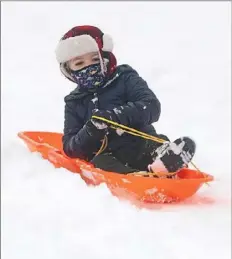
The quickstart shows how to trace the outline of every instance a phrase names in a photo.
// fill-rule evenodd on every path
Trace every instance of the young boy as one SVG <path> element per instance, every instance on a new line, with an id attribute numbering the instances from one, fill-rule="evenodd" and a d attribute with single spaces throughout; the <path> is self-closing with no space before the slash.
<path id="1" fill-rule="evenodd" d="M 120 173 L 129 173 L 137 171 L 153 171 L 155 170 L 173 172 L 184 166 L 187 166 L 195 152 L 195 143 L 187 137 L 181 138 L 170 144 L 167 136 L 157 134 L 152 124 L 160 119 L 161 105 L 158 99 L 146 83 L 133 68 L 128 65 L 121 65 L 117 66 L 116 58 L 112 52 L 113 48 L 113 43 L 110 36 L 102 32 L 99 28 L 92 26 L 77 26 L 68 31 L 61 39 L 56 49 L 56 56 L 59 63 L 61 71 L 65 77 L 78 85 L 69 95 L 65 97 L 65 112 L 63 145 L 63 149 L 67 156 L 74 158 L 78 158 L 83 159 L 92 163 L 97 167 L 105 170 Z M 105 123 L 93 116 L 100 117 L 126 126 L 168 141 L 164 145 L 154 141 L 145 139 L 117 130 L 111 128 L 109 123 Z M 102 153 L 97 154 L 102 145 L 103 140 L 108 142 L 106 147 Z"/>

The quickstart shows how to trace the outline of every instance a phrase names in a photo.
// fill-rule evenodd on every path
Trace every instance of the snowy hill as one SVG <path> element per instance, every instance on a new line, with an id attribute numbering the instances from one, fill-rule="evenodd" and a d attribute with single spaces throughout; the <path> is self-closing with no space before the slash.
<path id="1" fill-rule="evenodd" d="M 2 156 L 1 211 L 2 259 L 9 259 L 65 259 L 142 259 L 206 259 L 231 259 L 231 134 L 231 2 L 145 2 L 48 2 L 23 3 L 5 2 L 2 5 L 2 90 L 2 115 L 1 148 Z M 98 26 L 113 36 L 115 43 L 115 53 L 119 64 L 128 63 L 138 71 L 158 96 L 162 104 L 162 113 L 160 121 L 155 124 L 157 131 L 169 135 L 171 139 L 183 135 L 193 136 L 197 143 L 197 152 L 194 161 L 202 170 L 215 176 L 215 182 L 203 187 L 191 204 L 183 204 L 168 206 L 157 206 L 154 210 L 138 209 L 126 202 L 121 202 L 111 194 L 104 184 L 96 188 L 87 187 L 80 177 L 63 169 L 54 169 L 50 163 L 42 159 L 39 154 L 31 154 L 17 136 L 17 132 L 25 130 L 40 130 L 62 132 L 63 124 L 64 96 L 76 86 L 61 76 L 55 57 L 54 50 L 59 39 L 69 28 L 81 24 L 90 24 Z"/>

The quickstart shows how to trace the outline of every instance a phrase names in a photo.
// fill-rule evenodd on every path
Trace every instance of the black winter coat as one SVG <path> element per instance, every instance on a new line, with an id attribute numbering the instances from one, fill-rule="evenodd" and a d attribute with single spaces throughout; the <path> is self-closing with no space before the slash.
<path id="1" fill-rule="evenodd" d="M 68 157 L 84 159 L 90 161 L 101 146 L 102 142 L 103 136 L 101 135 L 103 131 L 97 130 L 95 135 L 89 134 L 85 123 L 91 118 L 93 110 L 97 108 L 100 110 L 112 110 L 117 107 L 117 115 L 121 124 L 131 127 L 152 135 L 157 135 L 152 123 L 158 121 L 161 110 L 160 103 L 155 94 L 149 88 L 147 84 L 138 74 L 134 69 L 127 65 L 120 65 L 104 87 L 98 89 L 94 92 L 84 91 L 78 87 L 67 96 L 65 98 L 65 115 L 63 143 L 63 149 Z M 108 138 L 108 142 L 107 151 L 111 152 L 117 156 L 126 163 L 127 161 L 136 159 L 136 155 L 140 151 L 143 139 L 125 133 L 120 136 L 111 128 Z"/>

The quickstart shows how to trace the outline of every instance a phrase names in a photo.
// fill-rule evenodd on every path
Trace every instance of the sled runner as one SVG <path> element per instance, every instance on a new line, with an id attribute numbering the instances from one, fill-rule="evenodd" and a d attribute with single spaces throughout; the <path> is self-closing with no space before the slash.
<path id="1" fill-rule="evenodd" d="M 152 203 L 165 203 L 178 202 L 187 199 L 196 193 L 203 184 L 208 182 L 213 181 L 213 176 L 199 171 L 187 168 L 183 168 L 172 174 L 176 176 L 173 178 L 143 177 L 143 176 L 153 175 L 144 172 L 124 175 L 112 172 L 109 172 L 96 168 L 91 164 L 79 159 L 71 159 L 64 154 L 62 147 L 62 134 L 53 132 L 27 131 L 23 132 L 19 132 L 18 135 L 27 145 L 31 152 L 40 152 L 43 158 L 48 160 L 57 168 L 62 167 L 74 173 L 79 173 L 84 181 L 88 184 L 94 185 L 98 185 L 102 183 L 105 183 L 113 194 L 122 199 L 128 199 L 132 201 L 136 201 Z"/>

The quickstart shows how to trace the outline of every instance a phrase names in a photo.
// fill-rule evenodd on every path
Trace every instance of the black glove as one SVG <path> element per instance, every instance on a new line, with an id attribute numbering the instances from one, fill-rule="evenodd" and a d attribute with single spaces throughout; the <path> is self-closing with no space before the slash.
<path id="1" fill-rule="evenodd" d="M 91 137 L 101 138 L 106 134 L 108 130 L 108 126 L 100 125 L 100 123 L 92 121 L 93 120 L 88 120 L 90 121 L 87 121 L 84 127 L 85 127 L 86 131 L 89 134 L 87 135 L 93 136 Z"/>
<path id="2" fill-rule="evenodd" d="M 113 112 L 115 111 L 107 110 L 94 110 L 93 114 L 91 115 L 94 116 L 101 117 L 107 120 L 111 121 L 119 123 L 118 122 L 117 115 Z M 98 124 L 100 128 L 101 126 L 104 127 L 104 126 L 107 127 L 111 125 L 111 124 L 99 119 L 95 118 L 91 118 L 92 123 Z"/>

